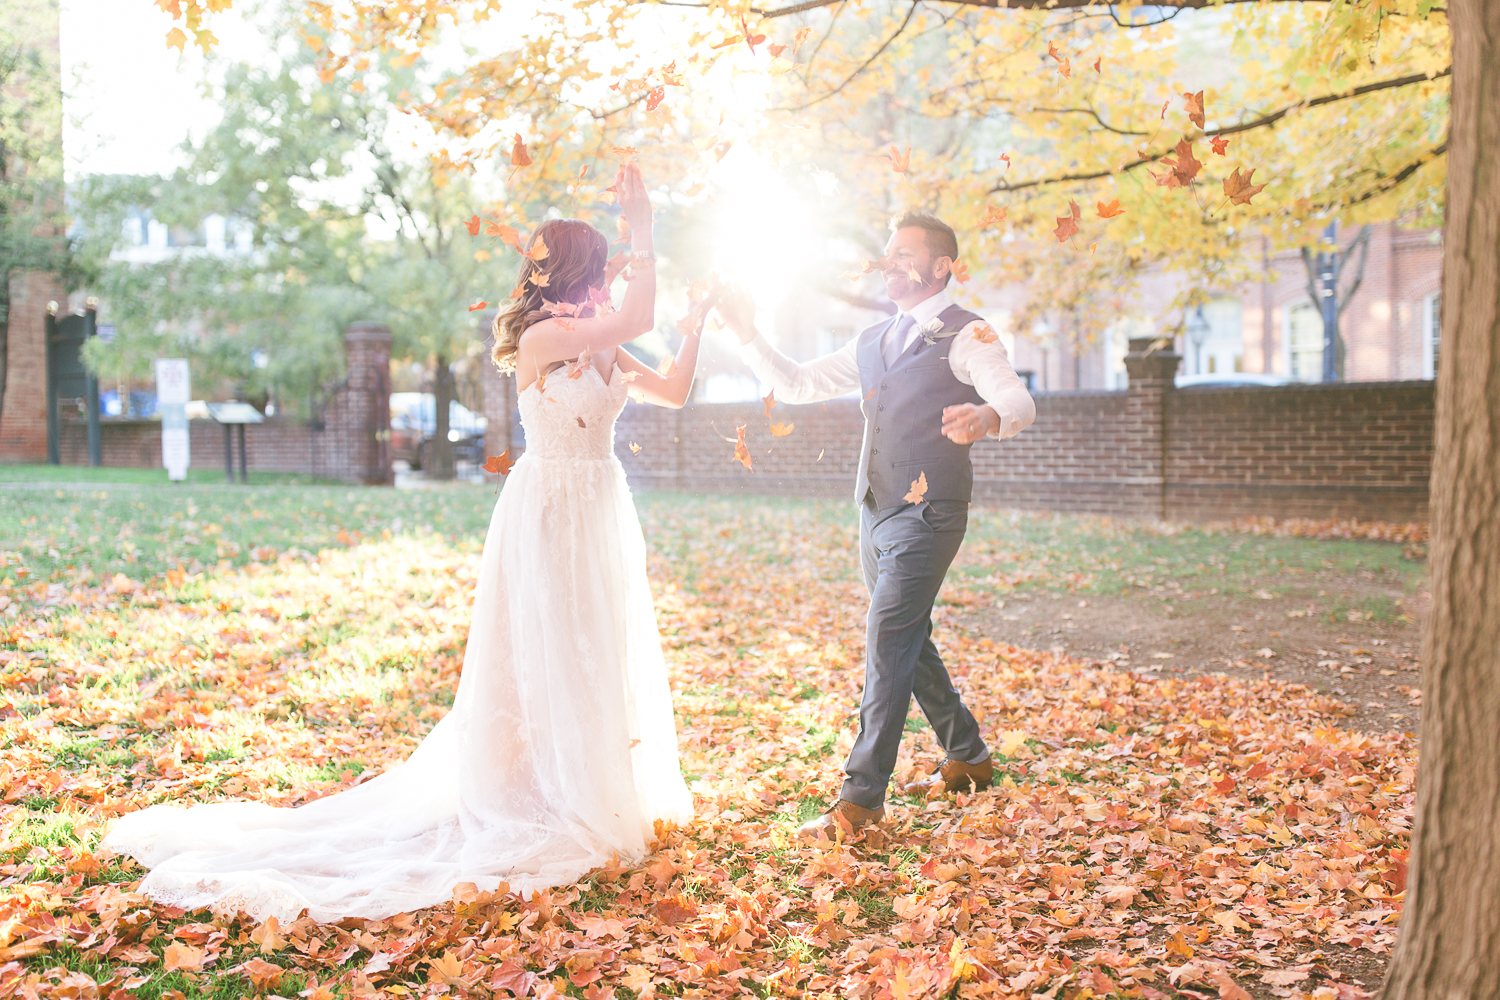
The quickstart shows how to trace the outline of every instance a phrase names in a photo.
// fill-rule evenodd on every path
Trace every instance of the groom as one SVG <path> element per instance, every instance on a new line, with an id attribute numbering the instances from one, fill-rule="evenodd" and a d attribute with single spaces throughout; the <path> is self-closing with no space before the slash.
<path id="1" fill-rule="evenodd" d="M 841 350 L 801 365 L 776 350 L 755 330 L 752 305 L 741 292 L 720 301 L 721 315 L 740 340 L 747 363 L 784 403 L 809 403 L 859 391 L 866 424 L 855 494 L 860 509 L 860 546 L 863 574 L 870 596 L 867 624 L 867 657 L 858 736 L 844 768 L 846 777 L 836 803 L 798 831 L 804 841 L 826 840 L 879 822 L 913 694 L 947 755 L 930 780 L 906 786 L 907 793 L 928 794 L 989 787 L 994 769 L 974 716 L 962 702 L 930 637 L 932 604 L 965 533 L 973 477 L 968 447 L 985 436 L 1001 439 L 1016 435 L 1035 419 L 1034 401 L 1012 368 L 1003 345 L 979 316 L 951 303 L 946 291 L 959 250 L 953 229 L 926 212 L 906 212 L 893 220 L 882 266 L 885 287 L 899 314 L 868 327 Z"/>

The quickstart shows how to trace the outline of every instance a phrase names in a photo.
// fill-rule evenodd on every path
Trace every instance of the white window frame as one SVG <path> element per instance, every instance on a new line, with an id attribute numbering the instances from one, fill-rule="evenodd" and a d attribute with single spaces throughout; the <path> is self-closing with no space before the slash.
<path id="1" fill-rule="evenodd" d="M 1436 377 L 1437 360 L 1440 355 L 1441 325 L 1439 308 L 1441 291 L 1435 291 L 1423 297 L 1421 301 L 1421 312 L 1419 325 L 1422 351 L 1422 378 L 1431 380 Z"/>
<path id="2" fill-rule="evenodd" d="M 1300 299 L 1286 303 L 1282 308 L 1282 347 L 1281 351 L 1282 361 L 1282 372 L 1290 381 L 1299 381 L 1294 371 L 1292 360 L 1291 342 L 1292 338 L 1292 313 L 1296 307 L 1306 305 L 1321 319 L 1321 311 L 1316 303 L 1309 299 Z M 1320 377 L 1311 381 L 1316 382 L 1322 381 Z"/>

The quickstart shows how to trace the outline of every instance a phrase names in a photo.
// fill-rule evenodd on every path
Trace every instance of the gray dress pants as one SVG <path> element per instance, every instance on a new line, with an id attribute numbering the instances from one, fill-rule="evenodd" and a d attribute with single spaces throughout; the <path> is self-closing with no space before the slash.
<path id="1" fill-rule="evenodd" d="M 839 797 L 869 810 L 881 806 L 896 762 L 911 699 L 914 695 L 949 758 L 976 764 L 990 758 L 976 719 L 963 703 L 931 638 L 933 605 L 945 575 L 962 542 L 967 523 L 967 503 L 940 501 L 906 505 L 875 513 L 868 504 L 861 505 L 860 543 L 863 574 L 870 596 L 867 626 L 867 657 L 859 732 L 844 769 L 847 776 Z"/>

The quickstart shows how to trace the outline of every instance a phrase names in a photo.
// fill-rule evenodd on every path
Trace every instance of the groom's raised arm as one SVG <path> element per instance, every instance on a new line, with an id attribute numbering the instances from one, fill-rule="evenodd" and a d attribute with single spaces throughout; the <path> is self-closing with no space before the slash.
<path id="1" fill-rule="evenodd" d="M 833 398 L 858 390 L 861 384 L 856 352 L 857 337 L 839 350 L 806 363 L 799 363 L 776 349 L 756 329 L 753 318 L 753 305 L 743 292 L 736 291 L 721 297 L 718 308 L 725 322 L 740 340 L 742 357 L 761 381 L 772 388 L 781 402 L 792 404 L 811 403 Z"/>

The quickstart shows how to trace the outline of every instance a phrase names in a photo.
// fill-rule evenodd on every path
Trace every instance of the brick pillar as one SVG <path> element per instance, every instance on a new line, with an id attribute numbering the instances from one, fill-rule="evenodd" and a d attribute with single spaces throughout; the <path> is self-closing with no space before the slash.
<path id="1" fill-rule="evenodd" d="M 491 359 L 493 344 L 492 325 L 496 314 L 493 310 L 481 313 L 478 334 L 485 347 L 477 362 L 480 366 L 483 406 L 483 414 L 486 419 L 485 445 L 484 450 L 486 456 L 498 456 L 510 448 L 513 435 L 512 423 L 516 399 L 515 378 L 500 372 Z M 520 454 L 518 449 L 509 456 L 513 461 Z"/>
<path id="2" fill-rule="evenodd" d="M 1143 517 L 1164 518 L 1167 512 L 1166 441 L 1166 413 L 1167 397 L 1174 389 L 1174 379 L 1182 357 L 1171 349 L 1157 349 L 1159 342 L 1156 338 L 1135 338 L 1128 341 L 1129 351 L 1124 360 L 1129 377 L 1126 400 L 1126 419 L 1129 435 L 1126 450 L 1126 474 L 1125 487 L 1133 508 Z"/>
<path id="3" fill-rule="evenodd" d="M 34 271 L 15 273 L 10 280 L 10 306 L 8 326 L 8 345 L 3 410 L 0 414 L 0 460 L 38 463 L 47 461 L 46 362 L 45 328 L 49 301 L 66 308 L 66 293 L 57 275 Z"/>
<path id="4" fill-rule="evenodd" d="M 392 339 L 388 326 L 381 323 L 362 321 L 350 324 L 345 331 L 348 401 L 348 425 L 350 457 L 358 481 L 371 485 L 392 485 L 394 481 L 390 453 L 390 355 Z"/>

